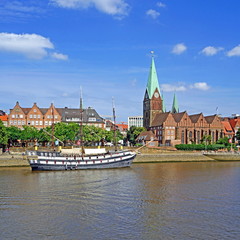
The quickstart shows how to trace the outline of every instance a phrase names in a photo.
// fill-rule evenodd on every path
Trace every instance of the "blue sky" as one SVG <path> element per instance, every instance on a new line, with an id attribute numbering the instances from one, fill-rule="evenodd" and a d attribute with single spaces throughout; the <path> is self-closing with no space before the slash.
<path id="1" fill-rule="evenodd" d="M 142 102 L 146 87 L 149 69 L 151 61 L 150 51 L 154 51 L 156 65 L 160 87 L 164 95 L 167 110 L 171 109 L 174 91 L 178 99 L 180 111 L 187 110 L 189 114 L 200 113 L 207 115 L 218 113 L 224 116 L 229 116 L 234 113 L 239 113 L 240 67 L 240 17 L 239 13 L 240 1 L 232 0 L 193 1 L 185 0 L 164 0 L 160 1 L 146 0 L 7 0 L 0 0 L 0 109 L 8 109 L 13 107 L 18 100 L 23 107 L 31 107 L 35 101 L 41 107 L 48 107 L 52 101 L 58 107 L 79 107 L 80 86 L 83 88 L 84 107 L 93 106 L 102 116 L 112 115 L 112 98 L 114 96 L 118 122 L 127 121 L 127 116 L 142 115 Z"/>

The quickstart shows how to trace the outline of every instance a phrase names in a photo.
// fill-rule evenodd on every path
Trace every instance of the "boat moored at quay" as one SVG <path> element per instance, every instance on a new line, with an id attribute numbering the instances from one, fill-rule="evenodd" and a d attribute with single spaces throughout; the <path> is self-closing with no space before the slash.
<path id="1" fill-rule="evenodd" d="M 50 170 L 76 170 L 93 169 L 116 168 L 129 167 L 136 156 L 136 153 L 132 151 L 127 151 L 107 152 L 103 154 L 87 155 L 75 154 L 71 154 L 67 155 L 60 152 L 34 151 L 27 151 L 28 160 L 31 167 L 33 171 Z"/>

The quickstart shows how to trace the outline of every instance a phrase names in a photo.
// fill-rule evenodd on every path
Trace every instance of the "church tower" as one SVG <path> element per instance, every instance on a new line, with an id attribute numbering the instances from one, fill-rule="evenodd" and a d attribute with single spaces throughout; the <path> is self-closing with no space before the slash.
<path id="1" fill-rule="evenodd" d="M 147 129 L 149 129 L 156 114 L 159 113 L 163 112 L 163 102 L 159 86 L 157 74 L 155 66 L 154 58 L 152 55 L 152 60 L 149 74 L 148 81 L 147 85 L 143 102 L 143 126 Z"/>

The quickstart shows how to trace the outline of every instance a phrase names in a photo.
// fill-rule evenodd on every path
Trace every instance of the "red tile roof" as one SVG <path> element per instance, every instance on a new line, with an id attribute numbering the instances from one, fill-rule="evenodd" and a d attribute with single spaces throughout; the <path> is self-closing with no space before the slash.
<path id="1" fill-rule="evenodd" d="M 229 122 L 230 121 L 222 121 L 221 123 L 223 124 L 224 128 L 224 133 L 229 135 L 230 134 L 234 134 L 234 132 Z"/>
<path id="2" fill-rule="evenodd" d="M 8 121 L 8 115 L 2 115 L 4 116 L 0 116 L 0 120 L 4 121 Z"/>

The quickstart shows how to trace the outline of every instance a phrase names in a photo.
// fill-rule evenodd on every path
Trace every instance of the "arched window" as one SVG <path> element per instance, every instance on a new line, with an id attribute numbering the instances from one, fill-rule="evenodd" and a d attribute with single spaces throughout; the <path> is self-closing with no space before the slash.
<path id="1" fill-rule="evenodd" d="M 181 143 L 184 144 L 184 129 L 181 133 Z"/>

